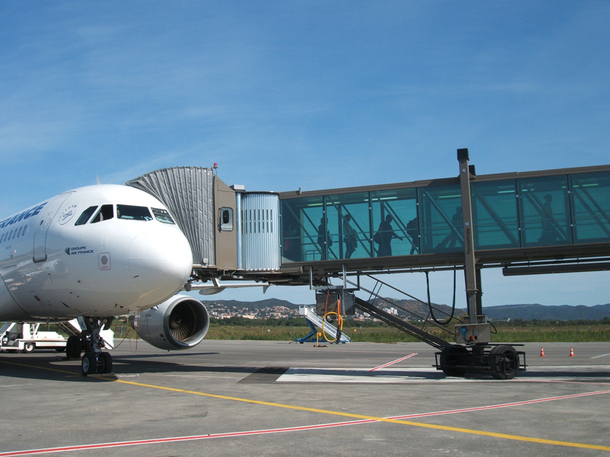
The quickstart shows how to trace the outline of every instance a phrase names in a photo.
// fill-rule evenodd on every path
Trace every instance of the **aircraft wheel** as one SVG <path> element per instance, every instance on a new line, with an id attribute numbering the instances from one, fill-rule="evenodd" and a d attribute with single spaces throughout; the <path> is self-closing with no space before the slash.
<path id="1" fill-rule="evenodd" d="M 90 374 L 95 374 L 97 371 L 97 363 L 96 356 L 94 352 L 87 352 L 83 357 L 81 366 L 83 375 L 86 376 Z"/>
<path id="2" fill-rule="evenodd" d="M 35 348 L 35 344 L 33 343 L 27 343 L 23 345 L 25 346 L 24 347 L 23 352 L 27 353 L 31 353 L 34 349 Z"/>
<path id="3" fill-rule="evenodd" d="M 98 359 L 98 372 L 101 373 L 111 373 L 112 371 L 112 357 L 109 353 L 103 352 L 99 354 Z"/>
<path id="4" fill-rule="evenodd" d="M 66 355 L 68 359 L 76 359 L 80 358 L 81 352 L 82 351 L 81 344 L 81 339 L 76 336 L 70 336 L 67 341 L 66 346 Z"/>

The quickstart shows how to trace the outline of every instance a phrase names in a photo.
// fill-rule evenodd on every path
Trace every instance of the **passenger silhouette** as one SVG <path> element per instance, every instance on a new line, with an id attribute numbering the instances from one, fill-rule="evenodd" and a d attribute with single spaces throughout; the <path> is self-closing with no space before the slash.
<path id="1" fill-rule="evenodd" d="M 352 219 L 351 215 L 347 214 L 344 218 L 343 227 L 343 235 L 346 247 L 345 256 L 348 260 L 356 249 L 357 243 L 357 235 L 355 230 L 351 227 L 350 222 Z"/>
<path id="2" fill-rule="evenodd" d="M 418 241 L 419 229 L 418 218 L 416 217 L 407 223 L 406 229 L 407 235 L 411 238 L 411 242 L 412 246 L 411 248 L 410 255 L 413 255 L 416 250 L 418 250 L 417 245 L 418 247 Z"/>
<path id="3" fill-rule="evenodd" d="M 437 246 L 437 248 L 447 248 L 449 249 L 454 247 L 459 238 L 458 235 L 458 231 L 462 225 L 463 221 L 463 214 L 462 207 L 458 206 L 452 218 L 452 227 L 449 234 Z"/>
<path id="4" fill-rule="evenodd" d="M 379 244 L 378 253 L 378 257 L 387 256 L 391 256 L 392 254 L 391 242 L 393 238 L 404 239 L 395 233 L 391 225 L 393 219 L 391 215 L 387 215 L 384 221 L 381 222 L 377 231 L 374 237 L 374 241 Z"/>
<path id="5" fill-rule="evenodd" d="M 553 217 L 552 200 L 552 194 L 548 194 L 544 196 L 545 202 L 542 204 L 541 219 L 542 232 L 538 242 L 545 243 L 552 243 L 558 239 L 558 234 L 555 226 Z"/>
<path id="6" fill-rule="evenodd" d="M 321 260 L 326 260 L 326 247 L 332 246 L 332 238 L 330 237 L 330 233 L 327 229 L 326 234 L 324 229 L 326 225 L 325 217 L 321 217 L 320 224 L 318 227 L 317 232 L 318 233 L 317 242 L 320 248 L 321 254 Z"/>

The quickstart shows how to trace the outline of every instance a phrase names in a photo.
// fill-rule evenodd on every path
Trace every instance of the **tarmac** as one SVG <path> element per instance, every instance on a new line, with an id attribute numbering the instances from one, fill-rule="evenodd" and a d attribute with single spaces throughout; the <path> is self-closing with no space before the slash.
<path id="1" fill-rule="evenodd" d="M 380 456 L 585 456 L 610 455 L 610 343 L 528 343 L 522 348 L 527 354 L 528 369 L 512 380 L 496 380 L 480 374 L 454 379 L 433 368 L 435 349 L 421 343 L 379 344 L 372 343 L 328 344 L 320 348 L 311 343 L 259 341 L 204 341 L 192 350 L 167 353 L 140 341 L 126 340 L 113 350 L 114 374 L 82 377 L 79 362 L 54 351 L 0 354 L 0 457 L 21 455 L 120 456 L 355 456 L 359 455 Z"/>

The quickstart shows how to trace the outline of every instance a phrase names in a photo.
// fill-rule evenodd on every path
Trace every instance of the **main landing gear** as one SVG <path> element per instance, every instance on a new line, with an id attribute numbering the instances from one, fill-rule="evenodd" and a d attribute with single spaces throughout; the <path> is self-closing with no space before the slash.
<path id="1" fill-rule="evenodd" d="M 104 339 L 99 335 L 102 328 L 109 329 L 112 322 L 113 318 L 98 319 L 96 318 L 79 318 L 79 322 L 84 323 L 87 329 L 81 333 L 81 337 L 75 336 L 69 336 L 66 347 L 66 354 L 68 358 L 80 358 L 81 352 L 84 352 L 81 365 L 83 375 L 86 376 L 90 374 L 103 373 L 112 373 L 112 358 L 110 354 L 101 350 L 105 347 Z"/>

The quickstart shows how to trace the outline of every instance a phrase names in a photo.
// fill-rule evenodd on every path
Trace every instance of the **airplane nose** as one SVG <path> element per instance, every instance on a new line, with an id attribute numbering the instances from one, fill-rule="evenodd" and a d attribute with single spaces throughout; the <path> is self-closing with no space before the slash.
<path id="1" fill-rule="evenodd" d="M 189 278 L 192 268 L 192 254 L 189 243 L 181 233 L 173 232 L 169 234 L 165 233 L 161 234 L 148 232 L 139 235 L 132 240 L 129 250 L 129 269 L 133 279 L 142 292 L 142 296 L 151 297 L 155 300 L 164 299 L 174 294 L 181 289 Z"/>

